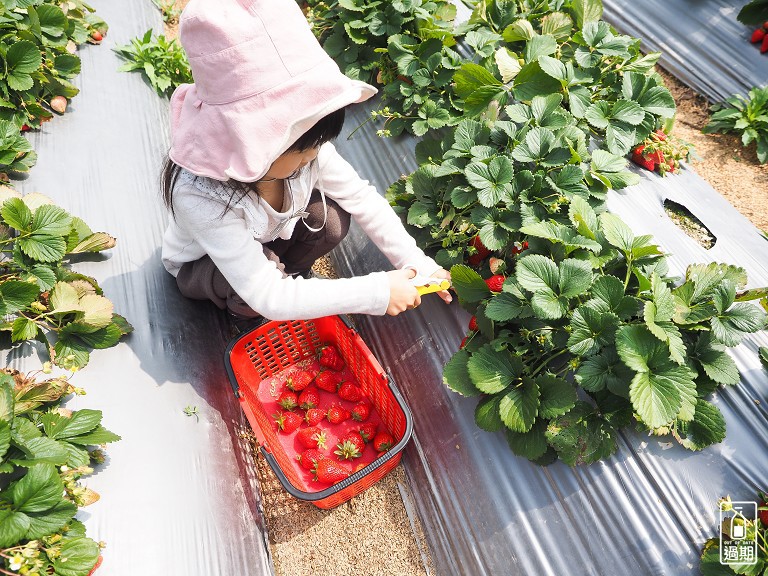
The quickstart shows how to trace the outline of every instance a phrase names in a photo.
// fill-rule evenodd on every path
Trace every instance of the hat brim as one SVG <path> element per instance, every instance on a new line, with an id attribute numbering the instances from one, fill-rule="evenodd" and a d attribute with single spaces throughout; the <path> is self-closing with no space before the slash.
<path id="1" fill-rule="evenodd" d="M 171 147 L 169 154 L 172 161 L 197 175 L 224 181 L 231 179 L 243 182 L 251 182 L 262 178 L 273 162 L 310 128 L 325 116 L 348 105 L 365 101 L 376 94 L 377 90 L 368 84 L 345 77 L 333 61 L 328 58 L 328 63 L 314 67 L 267 91 L 226 104 L 209 105 L 198 98 L 194 84 L 181 85 L 171 97 Z"/>

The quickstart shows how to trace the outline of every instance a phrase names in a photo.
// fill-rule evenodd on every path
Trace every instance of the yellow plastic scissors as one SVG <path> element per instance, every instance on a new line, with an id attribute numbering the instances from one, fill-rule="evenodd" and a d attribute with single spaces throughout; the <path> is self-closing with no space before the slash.
<path id="1" fill-rule="evenodd" d="M 449 289 L 451 285 L 450 281 L 446 279 L 436 278 L 419 275 L 418 271 L 416 276 L 409 281 L 416 287 L 419 294 L 422 295 L 433 293 Z M 408 268 L 415 269 L 409 266 Z"/>

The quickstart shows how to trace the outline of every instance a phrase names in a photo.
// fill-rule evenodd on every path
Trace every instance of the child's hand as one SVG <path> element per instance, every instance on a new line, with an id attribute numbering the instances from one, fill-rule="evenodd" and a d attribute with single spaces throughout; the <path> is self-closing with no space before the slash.
<path id="1" fill-rule="evenodd" d="M 417 307 L 421 302 L 421 298 L 416 288 L 410 283 L 410 279 L 416 276 L 416 271 L 412 269 L 406 269 L 402 270 L 395 270 L 387 272 L 389 278 L 390 288 L 390 299 L 386 314 L 395 316 L 406 310 Z"/>
<path id="2" fill-rule="evenodd" d="M 447 270 L 441 268 L 430 276 L 436 278 L 450 280 L 451 279 L 450 274 Z M 444 290 L 436 293 L 447 305 L 452 301 L 452 297 L 448 290 Z"/>

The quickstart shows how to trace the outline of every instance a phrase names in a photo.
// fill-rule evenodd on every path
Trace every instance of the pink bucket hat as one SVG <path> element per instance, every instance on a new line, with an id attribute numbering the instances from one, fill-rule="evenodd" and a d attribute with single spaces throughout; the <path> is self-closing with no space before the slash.
<path id="1" fill-rule="evenodd" d="M 262 177 L 276 158 L 321 118 L 350 104 L 364 101 L 376 93 L 376 89 L 368 84 L 347 78 L 318 43 L 295 0 L 192 0 L 183 11 L 180 21 L 180 39 L 189 59 L 195 83 L 178 86 L 171 98 L 171 160 L 195 174 L 222 181 L 233 179 L 244 182 L 252 182 Z"/>

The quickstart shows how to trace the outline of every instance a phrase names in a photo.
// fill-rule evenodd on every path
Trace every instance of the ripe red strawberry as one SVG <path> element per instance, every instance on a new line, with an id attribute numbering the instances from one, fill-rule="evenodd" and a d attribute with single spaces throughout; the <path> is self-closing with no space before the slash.
<path id="1" fill-rule="evenodd" d="M 310 427 L 299 430 L 296 437 L 300 444 L 306 448 L 325 448 L 326 435 L 325 432 L 318 427 Z"/>
<path id="2" fill-rule="evenodd" d="M 357 402 L 363 398 L 363 394 L 361 389 L 357 386 L 351 382 L 345 382 L 341 384 L 338 393 L 339 397 L 345 400 L 353 402 Z"/>
<path id="3" fill-rule="evenodd" d="M 310 426 L 315 426 L 321 421 L 326 418 L 327 412 L 324 410 L 317 408 L 311 408 L 306 411 L 305 416 L 305 422 Z"/>
<path id="4" fill-rule="evenodd" d="M 30 130 L 30 128 L 27 124 L 23 124 L 21 128 L 21 132 L 25 132 Z"/>
<path id="5" fill-rule="evenodd" d="M 303 468 L 311 471 L 319 460 L 325 459 L 325 455 L 319 450 L 314 448 L 310 448 L 303 451 L 301 454 L 297 455 L 297 459 Z"/>
<path id="6" fill-rule="evenodd" d="M 335 346 L 331 345 L 321 348 L 319 355 L 319 362 L 321 365 L 334 370 L 339 371 L 343 369 L 345 365 L 344 361 Z"/>
<path id="7" fill-rule="evenodd" d="M 103 35 L 97 30 L 96 30 L 91 33 L 91 38 L 95 41 L 100 43 L 103 39 Z"/>
<path id="8" fill-rule="evenodd" d="M 467 259 L 470 265 L 476 265 L 480 264 L 483 260 L 491 254 L 491 252 L 482 242 L 479 235 L 473 238 L 470 244 L 472 246 L 478 251 Z"/>
<path id="9" fill-rule="evenodd" d="M 503 284 L 506 278 L 505 276 L 501 275 L 494 275 L 484 280 L 490 290 L 493 292 L 501 292 Z"/>
<path id="10" fill-rule="evenodd" d="M 766 36 L 766 32 L 764 28 L 763 29 L 762 27 L 757 29 L 752 33 L 751 40 L 752 43 L 757 43 L 762 42 L 765 36 Z"/>
<path id="11" fill-rule="evenodd" d="M 656 167 L 656 163 L 651 159 L 645 157 L 642 153 L 644 146 L 641 145 L 634 149 L 632 153 L 631 160 L 636 164 L 650 171 L 654 171 Z"/>
<path id="12" fill-rule="evenodd" d="M 360 402 L 352 408 L 351 413 L 352 418 L 357 421 L 361 422 L 366 420 L 370 416 L 371 406 L 366 402 Z"/>
<path id="13" fill-rule="evenodd" d="M 301 392 L 298 398 L 298 404 L 302 409 L 307 410 L 315 408 L 319 405 L 320 399 L 316 386 L 310 386 Z"/>
<path id="14" fill-rule="evenodd" d="M 343 437 L 338 443 L 334 452 L 339 458 L 339 459 L 350 460 L 361 457 L 362 453 L 365 448 L 365 443 L 359 434 L 353 432 Z"/>
<path id="15" fill-rule="evenodd" d="M 385 452 L 392 448 L 395 443 L 394 439 L 390 433 L 386 432 L 378 432 L 374 438 L 373 443 L 374 448 L 379 452 Z"/>
<path id="16" fill-rule="evenodd" d="M 660 140 L 662 141 L 666 141 L 667 139 L 667 134 L 661 129 L 657 129 L 655 132 L 656 137 Z"/>
<path id="17" fill-rule="evenodd" d="M 762 41 L 760 51 L 761 53 L 765 53 L 768 52 L 768 34 L 766 34 Z"/>
<path id="18" fill-rule="evenodd" d="M 350 471 L 339 463 L 329 458 L 324 458 L 317 461 L 313 469 L 315 476 L 315 480 L 322 483 L 330 484 L 334 484 L 350 476 L 351 475 Z"/>
<path id="19" fill-rule="evenodd" d="M 465 347 L 468 340 L 468 337 L 465 336 L 461 341 L 459 349 L 463 349 Z"/>
<path id="20" fill-rule="evenodd" d="M 338 373 L 331 370 L 324 370 L 318 374 L 315 380 L 317 387 L 323 390 L 334 393 L 337 391 L 342 378 L 341 374 Z"/>
<path id="21" fill-rule="evenodd" d="M 280 431 L 286 434 L 290 434 L 300 427 L 303 421 L 302 417 L 298 413 L 287 411 L 288 412 L 277 413 L 272 416 L 277 425 L 279 430 Z"/>
<path id="22" fill-rule="evenodd" d="M 353 473 L 355 473 L 361 470 L 367 466 L 368 464 L 364 462 L 360 462 L 362 463 L 357 464 L 353 470 Z"/>
<path id="23" fill-rule="evenodd" d="M 333 406 L 328 410 L 327 417 L 328 421 L 333 424 L 338 424 L 347 420 L 351 417 L 351 413 L 343 407 L 339 406 Z"/>
<path id="24" fill-rule="evenodd" d="M 299 371 L 290 376 L 286 380 L 285 385 L 290 389 L 296 392 L 303 390 L 311 383 L 315 376 L 311 372 L 304 370 L 299 370 Z"/>
<path id="25" fill-rule="evenodd" d="M 476 331 L 478 330 L 477 318 L 473 315 L 470 319 L 468 326 L 469 330 Z"/>
<path id="26" fill-rule="evenodd" d="M 768 529 L 768 509 L 763 510 L 759 510 L 758 515 L 762 524 L 764 528 Z M 768 501 L 763 501 L 759 502 L 759 507 L 768 507 Z"/>
<path id="27" fill-rule="evenodd" d="M 290 411 L 296 408 L 298 404 L 298 400 L 296 394 L 290 391 L 284 391 L 280 396 L 276 402 L 285 410 L 289 410 Z"/>
<path id="28" fill-rule="evenodd" d="M 376 424 L 372 423 L 367 423 L 360 426 L 357 430 L 357 432 L 361 437 L 365 443 L 367 443 L 373 440 L 376 434 L 378 428 Z"/>

